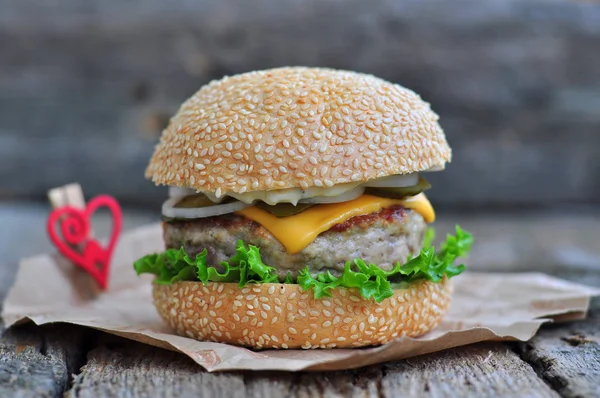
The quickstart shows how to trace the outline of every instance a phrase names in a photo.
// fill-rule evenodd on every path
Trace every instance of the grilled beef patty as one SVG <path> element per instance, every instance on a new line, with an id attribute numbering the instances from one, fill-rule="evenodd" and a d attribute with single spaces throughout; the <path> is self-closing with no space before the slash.
<path id="1" fill-rule="evenodd" d="M 267 265 L 277 268 L 281 281 L 290 271 L 295 278 L 300 270 L 308 266 L 313 274 L 329 270 L 334 276 L 339 276 L 346 262 L 361 258 L 369 263 L 373 263 L 384 269 L 391 269 L 397 262 L 404 263 L 410 255 L 417 255 L 421 249 L 427 225 L 419 213 L 401 206 L 393 206 L 374 213 L 354 217 L 334 226 L 321 234 L 310 244 L 300 252 L 292 254 L 288 253 L 280 242 L 268 231 L 259 224 L 240 215 L 232 214 L 185 221 L 172 221 L 163 223 L 164 237 L 168 249 L 183 247 L 190 256 L 194 256 L 206 248 L 208 252 L 207 263 L 216 267 L 223 261 L 227 260 L 234 255 L 237 241 L 241 239 L 245 244 L 259 247 L 263 261 Z"/>

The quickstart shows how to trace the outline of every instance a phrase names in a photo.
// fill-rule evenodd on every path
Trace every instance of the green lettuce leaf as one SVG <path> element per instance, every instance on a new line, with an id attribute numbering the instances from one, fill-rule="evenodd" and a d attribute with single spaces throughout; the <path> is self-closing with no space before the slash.
<path id="1" fill-rule="evenodd" d="M 237 242 L 236 253 L 229 261 L 222 262 L 220 269 L 208 265 L 206 261 L 207 253 L 206 249 L 196 255 L 194 259 L 190 258 L 183 248 L 177 249 L 168 249 L 162 253 L 147 255 L 134 262 L 134 268 L 137 274 L 148 273 L 156 275 L 155 283 L 167 284 L 182 280 L 193 281 L 197 280 L 206 283 L 210 281 L 217 282 L 238 282 L 241 288 L 248 283 L 273 283 L 278 282 L 275 268 L 268 266 L 262 262 L 258 248 L 251 245 L 246 247 L 241 240 Z"/>
<path id="2" fill-rule="evenodd" d="M 437 283 L 442 281 L 444 277 L 451 278 L 465 271 L 465 265 L 454 265 L 456 259 L 467 254 L 473 242 L 471 234 L 456 226 L 455 234 L 447 236 L 437 253 L 432 245 L 435 234 L 433 229 L 428 229 L 420 254 L 403 264 L 398 263 L 390 270 L 386 271 L 373 264 L 369 264 L 360 258 L 346 264 L 341 276 L 336 277 L 328 271 L 312 275 L 308 267 L 301 270 L 295 281 L 289 272 L 285 278 L 284 283 L 297 283 L 305 290 L 312 289 L 315 299 L 331 296 L 331 291 L 338 287 L 358 289 L 362 297 L 380 302 L 393 295 L 394 287 L 405 287 L 422 280 L 427 280 Z M 162 253 L 144 256 L 133 264 L 137 274 L 146 273 L 155 274 L 155 283 L 166 284 L 178 281 L 225 282 L 238 283 L 241 288 L 249 283 L 278 283 L 276 269 L 265 264 L 261 258 L 259 248 L 251 245 L 247 246 L 241 240 L 237 242 L 236 253 L 229 261 L 222 262 L 218 269 L 206 263 L 207 250 L 202 251 L 193 259 L 188 256 L 184 249 L 169 249 Z"/>

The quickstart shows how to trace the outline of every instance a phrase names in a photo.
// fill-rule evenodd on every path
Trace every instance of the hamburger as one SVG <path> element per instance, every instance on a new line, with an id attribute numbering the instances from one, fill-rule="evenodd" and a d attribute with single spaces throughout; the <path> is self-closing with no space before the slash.
<path id="1" fill-rule="evenodd" d="M 209 83 L 184 102 L 163 133 L 146 170 L 146 177 L 159 185 L 169 186 L 169 197 L 162 206 L 162 222 L 166 251 L 145 256 L 134 262 L 135 272 L 154 274 L 153 300 L 159 314 L 178 334 L 199 340 L 229 343 L 259 349 L 359 347 L 384 344 L 400 336 L 420 336 L 438 325 L 449 308 L 452 291 L 450 279 L 465 270 L 454 262 L 469 251 L 473 237 L 457 226 L 455 235 L 449 235 L 436 252 L 432 244 L 433 230 L 427 226 L 435 220 L 435 213 L 424 192 L 429 186 L 424 173 L 442 170 L 451 159 L 451 150 L 435 113 L 414 91 L 367 74 L 322 68 L 286 67 L 236 75 Z"/>

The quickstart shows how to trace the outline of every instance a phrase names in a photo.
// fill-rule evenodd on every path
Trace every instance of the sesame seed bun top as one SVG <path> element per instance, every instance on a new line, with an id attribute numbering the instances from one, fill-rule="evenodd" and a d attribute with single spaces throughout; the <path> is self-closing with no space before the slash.
<path id="1" fill-rule="evenodd" d="M 165 130 L 146 170 L 146 176 L 157 184 L 192 188 L 217 195 L 292 188 L 329 187 L 340 184 L 369 180 L 390 175 L 442 169 L 451 158 L 451 151 L 436 115 L 424 101 L 413 91 L 370 75 L 322 68 L 286 67 L 237 75 L 209 83 L 184 102 Z"/>

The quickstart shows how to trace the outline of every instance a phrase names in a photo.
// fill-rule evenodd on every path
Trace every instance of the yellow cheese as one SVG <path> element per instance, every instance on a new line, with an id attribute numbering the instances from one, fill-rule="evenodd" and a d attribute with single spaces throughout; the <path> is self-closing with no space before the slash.
<path id="1" fill-rule="evenodd" d="M 423 192 L 415 196 L 405 198 L 399 201 L 401 205 L 407 208 L 412 209 L 423 216 L 425 222 L 430 223 L 435 222 L 435 212 L 431 204 Z"/>
<path id="2" fill-rule="evenodd" d="M 300 213 L 286 217 L 279 218 L 265 210 L 254 206 L 235 212 L 260 224 L 279 240 L 289 253 L 297 253 L 314 241 L 319 234 L 329 229 L 333 226 L 354 217 L 380 211 L 382 209 L 394 205 L 400 205 L 414 210 L 422 215 L 425 221 L 429 223 L 435 221 L 435 213 L 429 201 L 423 193 L 401 200 L 397 199 L 382 198 L 369 195 L 363 195 L 356 199 L 346 202 L 330 204 L 322 204 L 314 206 Z"/>

